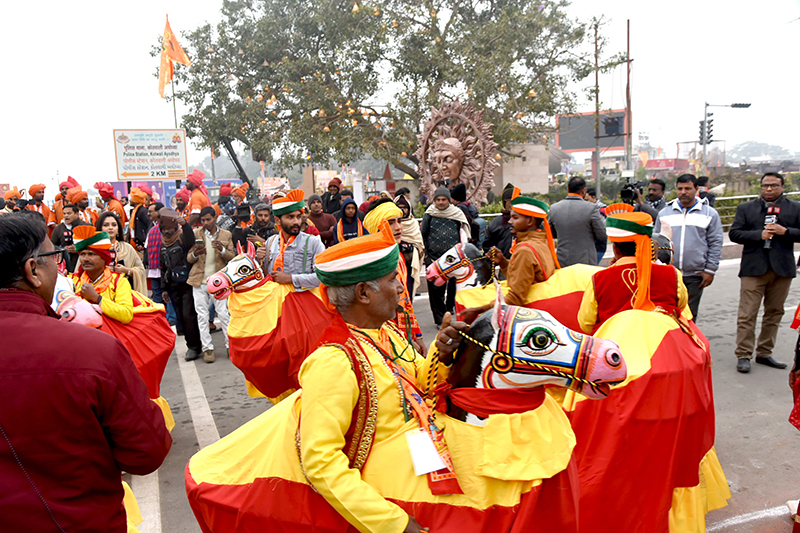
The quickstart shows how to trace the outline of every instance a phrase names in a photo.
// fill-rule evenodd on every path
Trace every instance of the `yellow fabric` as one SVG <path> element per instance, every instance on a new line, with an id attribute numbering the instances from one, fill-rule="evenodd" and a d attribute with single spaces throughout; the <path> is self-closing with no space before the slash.
<path id="1" fill-rule="evenodd" d="M 128 533 L 138 533 L 136 526 L 142 523 L 143 519 L 138 504 L 131 488 L 125 481 L 122 481 L 124 492 L 123 505 L 126 512 L 127 528 Z"/>
<path id="2" fill-rule="evenodd" d="M 175 425 L 175 421 L 173 416 L 171 412 L 171 409 L 167 401 L 163 396 L 159 396 L 159 397 L 155 399 L 151 399 L 161 410 L 164 417 L 167 429 L 171 432 Z"/>
<path id="3" fill-rule="evenodd" d="M 247 380 L 245 380 L 247 394 L 251 397 L 267 397 L 263 393 L 256 388 L 252 383 Z M 277 403 L 270 400 L 273 405 Z M 280 399 L 285 399 L 284 397 Z"/>
<path id="4" fill-rule="evenodd" d="M 563 416 L 562 408 L 551 396 L 546 396 L 543 404 L 536 410 L 518 414 L 506 414 L 490 415 L 484 429 L 483 462 L 478 466 L 477 474 L 503 480 L 524 480 L 549 478 L 566 468 L 572 455 L 572 451 L 576 443 L 576 437 L 567 418 Z M 543 411 L 551 415 L 542 417 Z"/>
<path id="5" fill-rule="evenodd" d="M 547 299 L 578 291 L 584 291 L 591 282 L 591 276 L 602 268 L 600 267 L 581 264 L 576 264 L 556 270 L 547 281 L 535 284 L 529 289 L 525 301 L 529 303 L 540 300 Z M 492 283 L 484 287 L 456 291 L 456 301 L 465 308 L 478 307 L 494 301 L 496 297 L 496 289 Z M 508 292 L 507 281 L 500 281 L 501 290 L 505 296 Z"/>
<path id="6" fill-rule="evenodd" d="M 379 205 L 367 213 L 364 219 L 363 224 L 364 226 L 370 234 L 377 233 L 379 230 L 380 224 L 383 220 L 387 220 L 395 218 L 399 218 L 403 216 L 402 210 L 397 205 L 392 202 L 386 202 Z"/>
<path id="7" fill-rule="evenodd" d="M 124 324 L 128 324 L 133 318 L 133 305 L 131 285 L 124 276 L 120 276 L 116 283 L 110 283 L 108 287 L 103 291 L 97 291 L 102 298 L 100 304 L 101 309 L 105 315 L 118 321 Z M 75 285 L 75 293 L 80 294 L 82 283 L 79 276 L 74 275 L 70 275 Z"/>
<path id="8" fill-rule="evenodd" d="M 732 497 L 724 473 L 720 464 L 714 446 L 700 462 L 700 482 L 697 486 L 688 488 L 680 487 L 673 490 L 672 504 L 669 513 L 669 533 L 705 533 L 706 529 L 705 516 L 708 512 L 727 506 L 727 500 Z"/>
<path id="9" fill-rule="evenodd" d="M 627 377 L 623 382 L 611 387 L 616 388 L 623 387 L 647 373 L 651 367 L 651 358 L 667 333 L 679 327 L 677 323 L 672 317 L 658 313 L 636 310 L 628 310 L 611 317 L 597 331 L 594 336 L 605 339 L 614 339 L 620 347 L 620 353 L 624 354 L 627 371 Z M 578 402 L 585 401 L 586 397 L 572 391 L 567 391 L 564 396 L 562 407 L 568 411 L 574 410 Z M 630 331 L 647 331 L 648 335 L 630 335 Z"/>
<path id="10" fill-rule="evenodd" d="M 598 309 L 593 283 L 589 283 L 585 291 L 578 313 L 578 320 L 582 330 L 586 333 L 591 333 L 597 321 Z M 680 275 L 679 274 L 677 287 L 678 299 L 678 307 L 681 309 L 684 316 L 688 315 L 686 319 L 691 319 L 691 312 L 688 307 L 688 291 Z M 636 264 L 636 258 L 632 257 L 621 257 L 614 265 Z"/>
<path id="11" fill-rule="evenodd" d="M 490 422 L 496 430 L 512 428 L 515 432 L 523 423 L 529 432 L 543 431 L 530 437 L 542 448 L 524 458 L 529 460 L 537 454 L 545 464 L 501 464 L 493 454 L 487 461 L 484 442 L 485 428 L 464 423 L 438 413 L 435 421 L 443 430 L 464 495 L 432 496 L 425 476 L 415 476 L 405 433 L 418 427 L 415 420 L 404 421 L 397 383 L 377 352 L 369 346 L 364 347 L 374 372 L 378 396 L 377 428 L 372 452 L 361 472 L 349 469 L 347 459 L 341 451 L 358 393 L 356 380 L 347 357 L 339 348 L 323 347 L 311 354 L 301 368 L 300 379 L 305 388 L 224 438 L 198 452 L 189 463 L 189 473 L 197 483 L 237 485 L 251 483 L 256 478 L 277 477 L 301 483 L 306 482 L 294 448 L 299 414 L 302 410 L 301 440 L 303 465 L 309 478 L 324 497 L 361 531 L 382 532 L 402 532 L 408 522 L 405 512 L 383 498 L 412 502 L 430 502 L 484 509 L 494 506 L 515 506 L 523 494 L 540 484 L 541 479 L 532 477 L 516 482 L 503 481 L 478 474 L 483 469 L 508 479 L 527 476 L 556 474 L 560 465 L 552 458 L 560 456 L 570 459 L 562 447 L 574 445 L 574 436 L 563 411 L 550 400 L 523 417 L 511 417 Z M 403 367 L 419 376 L 427 376 L 430 360 L 417 356 L 413 362 L 400 362 Z M 493 434 L 492 438 L 498 447 L 505 448 L 519 444 L 506 432 L 508 438 L 504 440 Z M 390 331 L 389 335 L 399 352 L 402 340 Z M 442 365 L 436 370 L 440 380 L 445 379 L 448 370 Z M 378 331 L 367 332 L 377 338 Z"/>

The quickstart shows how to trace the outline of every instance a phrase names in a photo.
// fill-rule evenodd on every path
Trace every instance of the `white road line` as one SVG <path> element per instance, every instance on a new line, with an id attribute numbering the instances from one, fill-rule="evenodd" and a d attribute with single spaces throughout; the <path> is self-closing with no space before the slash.
<path id="1" fill-rule="evenodd" d="M 132 475 L 131 486 L 139 506 L 143 521 L 137 528 L 140 533 L 162 533 L 160 491 L 158 470 L 148 475 L 142 476 Z"/>
<path id="2" fill-rule="evenodd" d="M 220 436 L 212 415 L 197 369 L 193 361 L 184 361 L 186 349 L 179 349 L 176 345 L 176 351 L 182 380 L 190 412 L 198 443 L 201 449 L 219 440 Z"/>
<path id="3" fill-rule="evenodd" d="M 727 528 L 738 526 L 767 518 L 773 518 L 790 515 L 787 507 L 784 505 L 753 512 L 734 517 L 712 524 L 708 525 L 706 532 L 711 533 L 718 531 L 722 531 Z"/>

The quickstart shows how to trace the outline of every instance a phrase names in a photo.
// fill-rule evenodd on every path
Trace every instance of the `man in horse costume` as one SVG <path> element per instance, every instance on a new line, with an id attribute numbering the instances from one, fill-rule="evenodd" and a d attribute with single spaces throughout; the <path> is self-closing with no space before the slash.
<path id="1" fill-rule="evenodd" d="M 514 372 L 511 367 L 525 365 L 526 353 L 550 355 L 563 348 L 565 359 L 577 360 L 582 374 L 570 374 L 561 384 L 601 397 L 608 392 L 608 383 L 623 380 L 627 370 L 615 344 L 570 331 L 553 322 L 553 330 L 532 323 L 540 313 L 503 304 L 501 297 L 492 312 L 479 319 L 482 331 L 471 331 L 471 343 L 460 340 L 467 326 L 446 316 L 426 359 L 393 323 L 402 289 L 396 273 L 400 252 L 387 221 L 383 221 L 379 232 L 340 243 L 318 255 L 315 262 L 324 302 L 337 311 L 316 348 L 304 362 L 298 375 L 302 389 L 218 442 L 198 452 L 186 467 L 186 485 L 189 500 L 203 532 L 363 532 L 390 533 L 430 531 L 445 533 L 576 531 L 574 470 L 569 467 L 574 438 L 561 406 L 533 384 L 544 376 Z M 468 361 L 476 371 L 486 366 L 483 346 L 495 345 L 494 336 L 506 339 L 493 349 L 496 357 L 509 359 L 502 373 L 490 372 L 488 380 L 509 383 L 501 387 L 471 385 L 463 390 L 447 380 Z M 438 411 L 461 396 L 458 391 L 489 393 L 474 400 L 469 412 L 487 418 L 485 427 L 465 423 Z M 482 410 L 492 403 L 513 409 L 490 414 Z M 471 347 L 457 361 L 454 355 L 459 344 Z M 548 376 L 558 382 L 564 373 Z M 438 393 L 450 400 L 436 402 Z"/>

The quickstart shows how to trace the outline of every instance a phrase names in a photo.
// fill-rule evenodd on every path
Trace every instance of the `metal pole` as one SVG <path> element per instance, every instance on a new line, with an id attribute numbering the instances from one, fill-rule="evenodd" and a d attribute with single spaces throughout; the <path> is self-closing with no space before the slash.
<path id="1" fill-rule="evenodd" d="M 708 143 L 706 138 L 708 119 L 708 108 L 709 104 L 705 101 L 704 114 L 704 118 L 703 127 L 704 131 L 702 149 L 702 165 L 703 175 L 707 174 L 706 163 L 706 148 Z"/>
<path id="2" fill-rule="evenodd" d="M 173 109 L 175 129 L 178 129 L 177 115 L 176 108 L 176 103 L 174 87 L 175 84 L 174 79 L 171 83 L 172 97 Z"/>
<path id="3" fill-rule="evenodd" d="M 628 18 L 627 23 L 627 74 L 626 103 L 627 109 L 626 122 L 627 144 L 626 142 L 627 154 L 627 170 L 633 170 L 632 165 L 632 126 L 631 103 L 631 85 L 630 80 L 631 70 L 630 47 L 630 21 Z"/>
<path id="4" fill-rule="evenodd" d="M 594 26 L 595 34 L 595 75 L 596 79 L 595 84 L 595 132 L 596 142 L 593 165 L 593 172 L 596 183 L 596 188 L 597 198 L 601 198 L 601 186 L 600 159 L 600 146 L 599 123 L 600 110 L 599 97 L 599 58 L 598 35 L 598 24 L 596 21 Z"/>

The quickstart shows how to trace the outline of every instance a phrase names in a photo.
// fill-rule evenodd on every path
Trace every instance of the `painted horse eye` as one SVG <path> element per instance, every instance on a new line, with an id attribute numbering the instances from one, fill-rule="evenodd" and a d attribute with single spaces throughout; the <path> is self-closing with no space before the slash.
<path id="1" fill-rule="evenodd" d="M 554 344 L 558 342 L 554 334 L 548 329 L 541 327 L 535 327 L 525 333 L 519 345 L 522 348 L 527 349 L 535 353 L 541 353 L 549 350 Z"/>
<path id="2" fill-rule="evenodd" d="M 445 258 L 445 262 L 447 263 L 451 263 L 455 262 L 456 258 L 452 255 L 447 255 Z"/>
<path id="3" fill-rule="evenodd" d="M 240 274 L 246 274 L 250 271 L 250 267 L 246 264 L 241 266 L 237 269 L 237 273 Z"/>

